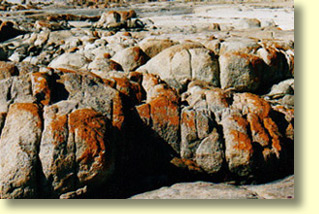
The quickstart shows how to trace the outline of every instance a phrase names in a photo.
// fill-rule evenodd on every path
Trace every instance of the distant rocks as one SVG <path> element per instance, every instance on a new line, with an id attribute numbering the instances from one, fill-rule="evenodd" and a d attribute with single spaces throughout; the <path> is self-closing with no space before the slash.
<path id="1" fill-rule="evenodd" d="M 144 26 L 143 22 L 136 18 L 137 16 L 135 11 L 134 10 L 131 10 L 127 11 L 109 11 L 102 14 L 100 19 L 94 24 L 94 27 L 98 28 L 111 29 L 132 28 L 143 28 Z"/>

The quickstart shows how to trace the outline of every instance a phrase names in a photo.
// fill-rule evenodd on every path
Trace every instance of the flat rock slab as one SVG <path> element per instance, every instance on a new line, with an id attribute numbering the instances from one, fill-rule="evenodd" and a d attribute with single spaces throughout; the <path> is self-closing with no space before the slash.
<path id="1" fill-rule="evenodd" d="M 178 183 L 173 185 L 169 187 L 163 187 L 157 190 L 152 191 L 133 196 L 131 199 L 285 199 L 294 198 L 294 176 L 291 176 L 279 181 L 267 184 L 260 185 L 240 186 L 235 186 L 228 184 L 218 184 L 207 182 L 200 181 L 191 183 Z"/>

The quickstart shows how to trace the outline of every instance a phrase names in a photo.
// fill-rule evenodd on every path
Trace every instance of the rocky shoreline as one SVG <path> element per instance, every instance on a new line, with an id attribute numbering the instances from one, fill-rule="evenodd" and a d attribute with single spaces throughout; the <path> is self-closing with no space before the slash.
<path id="1" fill-rule="evenodd" d="M 80 4 L 58 2 L 60 7 L 54 7 L 50 2 L 21 5 L 2 1 L 0 10 L 0 198 L 221 198 L 254 198 L 258 199 L 293 198 L 294 168 L 294 52 L 293 1 L 269 2 L 253 1 L 237 2 L 151 2 L 143 4 L 127 2 L 84 1 Z"/>

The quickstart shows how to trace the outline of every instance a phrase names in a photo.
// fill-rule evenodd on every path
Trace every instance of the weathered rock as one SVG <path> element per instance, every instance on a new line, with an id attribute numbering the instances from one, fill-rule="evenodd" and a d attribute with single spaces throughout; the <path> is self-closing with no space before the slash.
<path id="1" fill-rule="evenodd" d="M 39 72 L 31 74 L 32 88 L 32 90 L 33 96 L 37 98 L 39 102 L 40 102 L 44 105 L 48 105 L 51 101 L 51 91 L 49 85 L 49 77 L 46 73 L 42 73 Z"/>
<path id="2" fill-rule="evenodd" d="M 175 45 L 178 43 L 171 40 L 155 39 L 147 39 L 142 41 L 138 44 L 141 49 L 151 58 L 152 58 L 159 53 L 165 49 Z"/>
<path id="3" fill-rule="evenodd" d="M 263 60 L 267 66 L 266 68 L 265 66 L 265 72 L 262 73 L 262 77 L 263 81 L 265 81 L 264 85 L 276 83 L 276 82 L 284 80 L 288 78 L 292 78 L 290 70 L 289 72 L 289 67 L 285 54 L 273 47 L 267 47 L 266 45 L 266 47 L 258 49 L 257 53 Z"/>
<path id="4" fill-rule="evenodd" d="M 38 193 L 37 178 L 37 172 L 38 164 L 37 155 L 41 137 L 42 127 L 42 122 L 38 107 L 34 104 L 30 103 L 17 103 L 10 106 L 4 127 L 1 134 L 1 140 L 0 168 L 1 173 L 0 176 L 0 188 L 1 198 L 36 198 Z"/>
<path id="5" fill-rule="evenodd" d="M 247 189 L 226 184 L 217 184 L 206 182 L 195 182 L 193 183 L 178 183 L 173 185 L 169 187 L 163 187 L 157 190 L 152 191 L 133 196 L 131 199 L 258 199 L 259 197 L 255 192 L 247 190 Z"/>
<path id="6" fill-rule="evenodd" d="M 69 29 L 70 27 L 65 20 L 58 22 L 41 21 L 37 20 L 34 25 L 34 26 L 36 29 L 37 30 L 52 30 L 50 31 L 62 30 Z"/>
<path id="7" fill-rule="evenodd" d="M 214 86 L 219 86 L 219 73 L 218 62 L 213 52 L 212 52 L 202 47 L 204 46 L 194 43 L 184 43 L 186 44 L 176 45 L 166 49 L 148 61 L 146 65 L 139 68 L 139 70 L 146 70 L 150 73 L 158 75 L 162 79 L 167 82 L 170 86 L 175 88 L 179 90 L 183 89 L 187 84 L 189 80 L 195 79 L 202 80 L 207 82 L 211 82 Z"/>
<path id="8" fill-rule="evenodd" d="M 252 163 L 253 149 L 252 142 L 248 134 L 248 123 L 246 119 L 244 119 L 240 113 L 232 112 L 228 113 L 224 113 L 222 119 L 223 129 L 225 141 L 225 155 L 229 170 L 234 173 L 240 176 L 245 176 L 249 175 L 252 171 Z"/>
<path id="9" fill-rule="evenodd" d="M 58 57 L 53 60 L 48 66 L 54 68 L 59 68 L 72 69 L 70 70 L 76 69 L 87 68 L 89 61 L 83 54 L 77 53 L 65 53 Z"/>
<path id="10" fill-rule="evenodd" d="M 116 53 L 111 59 L 120 64 L 125 72 L 133 71 L 142 65 L 146 63 L 149 59 L 149 58 L 142 50 L 142 49 L 136 46 L 137 47 L 133 47 L 127 48 L 121 51 Z"/>
<path id="11" fill-rule="evenodd" d="M 111 71 L 122 71 L 123 69 L 121 65 L 117 63 L 112 60 L 105 58 L 96 58 L 95 60 L 91 62 L 88 66 L 88 69 L 92 72 L 102 77 L 106 76 L 104 75 Z"/>
<path id="12" fill-rule="evenodd" d="M 121 16 L 118 12 L 114 11 L 111 11 L 103 13 L 100 19 L 95 25 L 96 27 L 105 28 L 106 28 L 111 24 L 119 23 L 121 20 Z"/>
<path id="13" fill-rule="evenodd" d="M 76 174 L 78 179 L 79 185 L 84 184 L 88 182 L 96 182 L 93 184 L 98 185 L 104 182 L 108 175 L 112 173 L 112 168 L 109 151 L 111 151 L 109 141 L 112 140 L 107 137 L 109 130 L 106 118 L 101 114 L 93 110 L 89 109 L 80 109 L 72 112 L 69 116 L 68 123 L 69 131 L 68 141 L 75 146 L 75 163 L 77 166 L 77 170 Z"/>
<path id="14" fill-rule="evenodd" d="M 14 76 L 19 74 L 18 70 L 14 64 L 15 63 L 9 62 L 0 61 L 0 80 L 3 79 L 10 78 L 8 77 Z"/>
<path id="15" fill-rule="evenodd" d="M 75 188 L 76 179 L 75 162 L 75 153 L 74 155 L 75 148 L 74 141 L 68 141 L 69 131 L 68 122 L 69 118 L 69 114 L 76 106 L 77 102 L 63 101 L 58 104 L 47 107 L 44 108 L 44 128 L 40 148 L 39 157 L 41 162 L 42 168 L 47 184 L 52 191 L 57 193 L 61 193 L 69 191 Z"/>
<path id="16" fill-rule="evenodd" d="M 294 199 L 294 175 L 288 177 L 278 181 L 272 182 L 268 184 L 254 185 L 248 186 L 244 186 L 247 190 L 255 192 L 260 198 L 267 199 Z"/>
<path id="17" fill-rule="evenodd" d="M 200 142 L 197 136 L 196 121 L 196 113 L 194 110 L 185 108 L 182 110 L 181 117 L 181 157 L 184 158 L 192 158 Z"/>
<path id="18" fill-rule="evenodd" d="M 219 51 L 220 55 L 224 54 L 228 52 L 238 52 L 247 54 L 251 53 L 255 53 L 260 47 L 260 44 L 258 44 L 258 40 L 257 39 L 249 38 L 243 38 L 231 37 L 220 43 L 220 49 Z M 214 40 L 209 43 L 210 47 L 214 44 L 213 42 Z"/>
<path id="19" fill-rule="evenodd" d="M 281 82 L 272 86 L 271 91 L 265 96 L 275 98 L 281 97 L 285 95 L 293 95 L 294 93 L 294 79 L 289 79 Z"/>
<path id="20" fill-rule="evenodd" d="M 219 59 L 220 67 L 220 80 L 221 88 L 225 89 L 229 88 L 233 88 L 239 91 L 250 91 L 254 92 L 258 89 L 260 85 L 264 66 L 263 65 L 263 61 L 259 58 L 253 55 L 236 52 L 227 52 L 229 53 L 222 54 Z"/>
<path id="21" fill-rule="evenodd" d="M 131 199 L 294 199 L 294 176 L 290 176 L 288 177 L 268 184 L 252 185 L 238 186 L 234 186 L 227 184 L 218 184 L 206 182 L 180 183 L 175 184 L 169 187 L 163 187 L 159 189 L 144 193 L 139 194 L 131 197 Z"/>
<path id="22" fill-rule="evenodd" d="M 224 159 L 224 149 L 223 142 L 220 138 L 220 137 L 218 133 L 215 128 L 212 133 L 201 142 L 196 151 L 196 157 L 195 155 L 196 162 L 199 166 L 207 172 L 207 173 L 212 174 L 220 171 L 223 165 Z"/>
<path id="23" fill-rule="evenodd" d="M 101 17 L 98 21 L 94 26 L 100 28 L 112 28 L 131 27 L 133 28 L 137 26 L 134 26 L 131 24 L 133 23 L 129 24 L 131 21 L 131 19 L 136 17 L 136 13 L 134 10 L 131 10 L 127 11 L 110 11 L 103 13 Z"/>
<path id="24" fill-rule="evenodd" d="M 151 108 L 152 128 L 166 142 L 177 152 L 179 152 L 179 129 L 180 124 L 179 107 L 178 103 L 173 102 L 169 100 L 164 96 L 159 96 L 161 97 L 156 98 L 149 103 Z"/>

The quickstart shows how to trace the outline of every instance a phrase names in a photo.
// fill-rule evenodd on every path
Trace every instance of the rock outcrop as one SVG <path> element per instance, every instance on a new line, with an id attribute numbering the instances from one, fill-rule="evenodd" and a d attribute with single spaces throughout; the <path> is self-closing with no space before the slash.
<path id="1" fill-rule="evenodd" d="M 283 182 L 262 186 L 265 183 L 294 174 L 294 44 L 293 31 L 277 17 L 241 17 L 227 21 L 214 18 L 216 8 L 202 4 L 183 5 L 176 2 L 155 3 L 138 6 L 130 3 L 130 10 L 123 11 L 115 2 L 102 3 L 93 1 L 70 1 L 57 3 L 36 3 L 32 6 L 4 3 L 0 8 L 10 12 L 1 12 L 0 31 L 0 198 L 128 198 L 136 194 L 135 198 L 271 198 L 271 191 L 279 198 L 294 197 L 291 192 L 293 177 Z M 269 12 L 270 8 L 285 8 L 285 16 L 289 17 L 294 9 L 287 6 L 275 3 L 264 7 Z M 235 7 L 234 13 L 257 9 L 248 2 Z M 164 186 L 172 186 L 153 192 L 148 192 Z M 221 5 L 220 10 L 226 9 Z"/>

